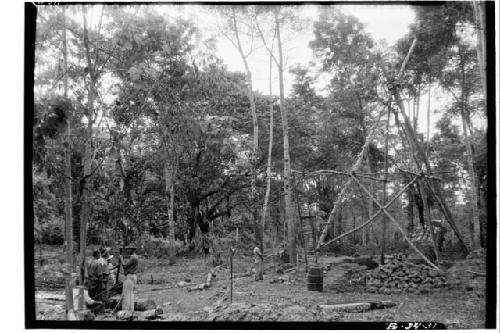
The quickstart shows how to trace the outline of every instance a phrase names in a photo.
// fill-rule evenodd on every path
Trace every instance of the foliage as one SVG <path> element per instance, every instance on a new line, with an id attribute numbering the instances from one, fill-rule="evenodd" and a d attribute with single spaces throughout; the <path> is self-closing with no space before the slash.
<path id="1" fill-rule="evenodd" d="M 255 208 L 249 201 L 253 126 L 249 112 L 248 84 L 244 73 L 230 71 L 215 54 L 217 37 L 207 36 L 197 21 L 166 15 L 149 6 L 98 6 L 93 9 L 85 44 L 81 6 L 68 7 L 64 18 L 59 6 L 40 6 L 37 24 L 33 158 L 34 206 L 37 222 L 47 241 L 56 242 L 64 212 L 64 153 L 67 143 L 64 134 L 66 119 L 71 123 L 71 154 L 74 232 L 78 236 L 83 184 L 89 189 L 89 242 L 137 243 L 148 233 L 167 236 L 170 195 L 166 188 L 170 180 L 174 185 L 173 209 L 174 227 L 177 237 L 188 242 L 196 238 L 197 230 L 230 240 L 237 227 L 246 243 L 253 242 L 249 213 Z M 313 24 L 314 39 L 310 44 L 319 72 L 311 64 L 287 68 L 294 77 L 291 92 L 282 105 L 288 111 L 290 158 L 295 175 L 296 209 L 306 203 L 324 215 L 329 213 L 347 179 L 343 176 L 308 175 L 317 169 L 348 171 L 362 147 L 375 118 L 384 112 L 388 100 L 387 81 L 399 67 L 415 35 L 419 40 L 401 83 L 408 98 L 416 98 L 422 85 L 432 83 L 457 96 L 439 116 L 437 132 L 427 145 L 433 169 L 452 171 L 442 175 L 445 195 L 451 203 L 463 192 L 464 148 L 454 117 L 464 112 L 469 117 L 484 117 L 475 50 L 467 33 L 471 23 L 470 7 L 456 2 L 442 5 L 415 7 L 418 22 L 410 27 L 410 32 L 392 48 L 376 43 L 358 18 L 343 13 L 336 7 L 325 7 Z M 280 106 L 275 97 L 253 91 L 259 129 L 259 157 L 255 164 L 257 198 L 263 198 L 265 161 L 269 139 L 268 116 L 271 102 L 275 113 L 270 208 L 272 230 L 283 236 L 283 132 Z M 284 34 L 292 35 L 305 27 L 294 6 L 257 6 L 235 7 L 246 38 L 262 36 L 269 48 L 273 37 L 275 12 Z M 358 188 L 352 188 L 342 204 L 341 213 L 332 233 L 337 234 L 369 216 L 367 197 Z M 409 164 L 411 157 L 401 145 L 397 129 L 391 123 L 389 130 L 389 163 L 392 170 Z M 476 169 L 482 190 L 487 187 L 485 134 L 475 129 L 473 137 Z M 385 134 L 380 127 L 368 149 L 368 160 L 372 173 L 383 170 Z M 67 31 L 68 73 L 63 73 L 62 32 Z M 404 197 L 395 201 L 394 215 L 403 220 L 402 208 L 408 203 Z M 86 146 L 91 148 L 90 174 L 84 174 Z M 69 88 L 68 99 L 62 99 L 63 78 L 66 74 Z M 323 91 L 316 86 L 321 73 L 329 82 Z M 373 193 L 382 198 L 382 187 L 374 184 Z M 89 93 L 95 84 L 93 109 L 89 103 Z M 391 190 L 398 188 L 400 179 L 389 180 Z M 373 226 L 373 241 L 380 237 L 379 227 Z M 360 242 L 360 235 L 354 235 L 352 242 Z M 363 163 L 362 172 L 368 171 L 367 163 Z"/>

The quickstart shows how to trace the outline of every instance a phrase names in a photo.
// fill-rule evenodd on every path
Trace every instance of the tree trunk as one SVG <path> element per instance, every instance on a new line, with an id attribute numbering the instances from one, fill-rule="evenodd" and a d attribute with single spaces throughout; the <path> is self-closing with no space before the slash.
<path id="1" fill-rule="evenodd" d="M 175 169 L 175 165 L 174 167 L 171 162 L 170 165 L 165 165 L 164 168 L 165 186 L 165 190 L 168 195 L 169 201 L 168 209 L 169 227 L 169 242 L 170 244 L 169 255 L 172 256 L 174 255 L 175 233 L 175 226 L 174 213 L 173 215 L 174 209 L 174 196 L 175 194 L 174 189 Z"/>
<path id="2" fill-rule="evenodd" d="M 341 203 L 341 206 L 339 210 L 337 226 L 337 230 L 334 234 L 334 236 L 339 235 L 341 235 L 343 231 L 343 208 Z"/>
<path id="3" fill-rule="evenodd" d="M 384 160 L 384 172 L 383 195 L 383 203 L 385 206 L 387 199 L 387 194 L 388 160 L 388 139 L 390 120 L 390 108 L 389 110 L 386 125 L 385 141 Z M 380 262 L 382 266 L 385 261 L 386 234 L 387 222 L 387 217 L 385 214 L 383 217 L 382 223 L 381 246 L 381 253 Z"/>
<path id="4" fill-rule="evenodd" d="M 473 249 L 481 248 L 480 235 L 480 226 L 478 208 L 478 203 L 476 178 L 476 174 L 474 168 L 473 154 L 471 141 L 470 136 L 467 129 L 467 117 L 463 111 L 461 116 L 462 120 L 462 127 L 464 135 L 464 139 L 466 147 L 467 155 L 467 161 L 470 180 L 470 191 L 469 189 L 470 197 L 470 201 L 472 209 L 472 225 L 471 244 Z"/>
<path id="5" fill-rule="evenodd" d="M 71 115 L 67 114 L 66 142 L 65 149 L 65 220 L 65 233 L 66 255 L 66 260 L 70 273 L 74 273 L 73 251 L 73 229 L 72 206 L 72 183 L 71 179 L 72 175 L 71 168 Z M 68 98 L 68 80 L 67 49 L 67 41 L 65 21 L 65 9 L 63 5 L 62 9 L 63 29 L 63 59 L 64 97 L 66 101 Z M 73 285 L 71 276 L 66 278 L 65 285 L 66 313 L 73 309 Z"/>
<path id="6" fill-rule="evenodd" d="M 280 99 L 280 108 L 281 112 L 283 133 L 284 149 L 284 186 L 285 208 L 285 218 L 288 228 L 288 232 L 287 236 L 288 242 L 288 250 L 291 263 L 295 263 L 296 257 L 295 227 L 295 223 L 293 213 L 291 181 L 291 166 L 289 145 L 288 128 L 287 111 L 285 106 L 284 89 L 284 81 L 283 77 L 284 67 L 280 30 L 280 26 L 277 9 L 274 13 L 279 59 L 279 64 L 278 69 L 279 77 Z"/>
<path id="7" fill-rule="evenodd" d="M 434 229 L 432 225 L 432 220 L 431 216 L 430 207 L 428 203 L 428 199 L 427 190 L 425 187 L 425 184 L 421 181 L 418 182 L 418 183 L 421 189 L 421 192 L 424 209 L 428 227 L 432 238 L 434 254 L 436 259 L 438 263 L 441 261 L 440 256 L 439 250 L 438 249 L 436 236 L 434 232 Z"/>
<path id="8" fill-rule="evenodd" d="M 375 173 L 374 172 L 372 161 L 369 150 L 368 151 L 367 156 L 367 160 L 368 172 L 371 174 Z M 369 217 L 373 216 L 374 210 L 374 205 L 373 201 L 369 200 L 368 201 L 368 211 Z M 374 180 L 370 180 L 369 185 L 369 189 L 371 194 L 375 195 L 375 187 Z M 371 224 L 366 228 L 365 228 L 369 234 L 370 239 L 374 239 L 371 237 L 374 235 L 373 232 L 373 224 Z"/>
<path id="9" fill-rule="evenodd" d="M 262 240 L 264 240 L 265 229 L 265 225 L 268 214 L 268 206 L 270 194 L 271 176 L 272 151 L 273 139 L 274 114 L 273 109 L 273 100 L 271 100 L 269 114 L 270 114 L 269 127 L 269 138 L 268 155 L 266 171 L 266 188 L 264 201 L 262 211 Z M 269 83 L 269 93 L 272 99 L 272 55 L 270 55 L 270 60 Z M 261 253 L 264 253 L 264 247 L 262 243 Z"/>
<path id="10" fill-rule="evenodd" d="M 431 153 L 430 152 L 430 120 L 431 96 L 431 83 L 429 83 L 428 86 L 428 95 L 427 114 L 427 154 Z"/>
<path id="11" fill-rule="evenodd" d="M 484 96 L 484 100 L 487 101 L 487 90 L 486 59 L 487 52 L 486 47 L 486 23 L 485 2 L 473 1 L 472 3 L 476 24 L 476 29 L 478 33 L 477 44 L 476 48 L 480 71 L 480 73 L 483 89 Z"/>
<path id="12" fill-rule="evenodd" d="M 88 119 L 86 135 L 88 140 L 85 144 L 84 152 L 82 157 L 83 177 L 80 183 L 80 201 L 81 205 L 80 212 L 80 273 L 81 277 L 80 284 L 84 284 L 85 264 L 85 256 L 87 237 L 87 231 L 89 216 L 88 187 L 88 183 L 91 172 L 92 157 L 91 150 L 90 141 L 92 138 L 92 133 L 94 106 L 95 81 L 94 72 L 92 67 L 88 36 L 87 21 L 87 10 L 86 6 L 83 6 L 83 23 L 84 27 L 83 36 L 83 41 L 86 52 L 87 65 L 89 76 L 89 83 L 87 84 L 88 98 L 88 112 L 87 117 Z"/>
<path id="13" fill-rule="evenodd" d="M 416 133 L 418 132 L 418 122 L 420 106 L 420 86 L 418 85 L 417 84 L 415 98 L 414 102 L 413 121 L 413 127 Z"/>
<path id="14" fill-rule="evenodd" d="M 254 226 L 256 234 L 256 240 L 260 241 L 260 246 L 263 251 L 263 236 L 259 231 L 258 218 L 257 199 L 256 182 L 257 176 L 256 169 L 256 165 L 258 150 L 258 120 L 256 111 L 255 102 L 252 84 L 252 75 L 247 60 L 247 55 L 244 53 L 239 35 L 239 31 L 237 23 L 235 10 L 232 6 L 232 22 L 237 44 L 237 48 L 245 67 L 247 84 L 247 97 L 249 98 L 250 106 L 250 113 L 252 118 L 253 136 L 252 151 L 250 160 L 251 168 L 251 186 L 250 201 L 252 204 L 252 223 Z"/>
<path id="15" fill-rule="evenodd" d="M 351 208 L 351 214 L 353 221 L 353 229 L 357 228 L 356 227 L 356 217 L 353 210 Z M 355 231 L 352 236 L 352 240 L 351 240 L 353 244 L 357 244 L 357 236 L 356 238 L 357 233 Z"/>
<path id="16" fill-rule="evenodd" d="M 479 181 L 477 181 L 477 194 L 479 199 L 478 203 L 478 207 L 480 222 L 480 233 L 481 247 L 486 247 L 486 238 L 487 224 L 486 203 L 485 190 L 481 189 L 481 185 Z"/>
<path id="17" fill-rule="evenodd" d="M 425 226 L 424 213 L 424 205 L 423 201 L 422 196 L 423 189 L 421 187 L 419 183 L 416 183 L 415 192 L 415 201 L 417 209 L 419 225 L 423 228 Z"/>

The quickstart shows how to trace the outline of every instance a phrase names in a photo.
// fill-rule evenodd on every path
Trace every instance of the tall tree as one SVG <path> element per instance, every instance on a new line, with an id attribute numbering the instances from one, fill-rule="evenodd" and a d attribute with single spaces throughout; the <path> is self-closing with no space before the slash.
<path id="1" fill-rule="evenodd" d="M 292 198 L 290 149 L 289 142 L 288 111 L 285 101 L 284 82 L 284 74 L 285 66 L 283 56 L 282 27 L 286 19 L 290 20 L 291 16 L 287 9 L 276 6 L 268 8 L 259 8 L 256 12 L 254 18 L 254 22 L 263 43 L 266 49 L 275 62 L 278 71 L 280 98 L 280 106 L 283 137 L 283 163 L 284 167 L 283 176 L 284 190 L 285 212 L 285 222 L 287 226 L 287 241 L 288 251 L 291 263 L 295 263 L 297 259 L 295 220 Z M 276 38 L 278 52 L 277 59 L 272 51 L 262 29 L 260 21 L 264 15 L 268 16 L 272 31 Z"/>
<path id="2" fill-rule="evenodd" d="M 72 197 L 72 190 L 71 155 L 71 116 L 68 116 L 66 129 L 65 170 L 65 232 L 66 254 L 66 260 L 69 267 L 69 272 L 73 273 L 74 269 L 73 254 L 73 211 L 72 206 L 73 202 Z M 68 101 L 68 72 L 67 49 L 67 39 L 65 23 L 66 12 L 64 7 L 62 7 L 62 21 L 63 27 L 62 29 L 63 45 L 62 49 L 63 53 L 63 73 L 64 99 Z M 71 277 L 66 278 L 66 312 L 69 313 L 69 311 L 73 309 L 73 287 Z"/>
<path id="3" fill-rule="evenodd" d="M 474 249 L 481 247 L 480 236 L 480 227 L 478 205 L 476 172 L 474 165 L 474 157 L 471 139 L 472 124 L 471 119 L 474 109 L 474 105 L 470 103 L 473 96 L 479 89 L 479 80 L 477 66 L 477 59 L 475 56 L 475 50 L 463 43 L 459 43 L 454 51 L 450 51 L 451 64 L 451 68 L 444 70 L 440 81 L 444 88 L 452 94 L 454 101 L 450 110 L 452 113 L 459 114 L 461 119 L 463 139 L 466 148 L 467 164 L 470 185 L 468 191 L 470 199 L 469 201 L 472 209 L 471 232 L 471 244 Z"/>
<path id="4" fill-rule="evenodd" d="M 270 195 L 271 183 L 272 152 L 273 142 L 274 113 L 274 101 L 272 93 L 272 68 L 273 60 L 270 54 L 269 61 L 269 94 L 271 97 L 269 104 L 269 138 L 268 153 L 266 171 L 266 185 L 264 201 L 262 209 L 262 243 L 261 250 L 264 254 L 264 243 L 265 229 L 266 221 L 268 217 L 268 208 Z M 271 44 L 274 45 L 274 43 Z M 272 46 L 271 49 L 272 52 Z"/>
<path id="5" fill-rule="evenodd" d="M 257 201 L 257 187 L 256 189 L 257 173 L 256 167 L 258 156 L 258 145 L 259 131 L 258 120 L 252 83 L 252 72 L 248 63 L 248 58 L 254 50 L 253 40 L 255 35 L 253 29 L 249 30 L 250 45 L 248 49 L 244 51 L 244 45 L 242 37 L 242 30 L 240 26 L 240 21 L 249 16 L 249 7 L 231 6 L 227 12 L 222 8 L 223 15 L 227 16 L 228 22 L 228 26 L 232 36 L 225 34 L 226 38 L 230 41 L 237 50 L 244 65 L 246 77 L 247 87 L 246 91 L 250 104 L 249 110 L 252 120 L 253 135 L 252 140 L 252 148 L 250 157 L 251 175 L 251 184 L 250 201 L 252 204 L 252 224 L 254 225 L 256 238 L 258 241 L 260 238 L 260 247 L 263 248 L 263 233 L 259 231 Z M 250 25 L 247 21 L 245 24 Z"/>

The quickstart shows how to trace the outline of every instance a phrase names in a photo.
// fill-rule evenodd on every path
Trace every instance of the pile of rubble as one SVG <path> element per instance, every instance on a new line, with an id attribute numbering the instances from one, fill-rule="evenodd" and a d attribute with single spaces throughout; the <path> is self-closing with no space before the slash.
<path id="1" fill-rule="evenodd" d="M 435 268 L 422 264 L 415 264 L 408 261 L 405 255 L 401 254 L 397 254 L 390 261 L 371 272 L 366 272 L 366 292 L 387 294 L 412 293 L 430 293 L 433 289 L 446 287 L 449 283 L 445 272 L 436 270 Z"/>

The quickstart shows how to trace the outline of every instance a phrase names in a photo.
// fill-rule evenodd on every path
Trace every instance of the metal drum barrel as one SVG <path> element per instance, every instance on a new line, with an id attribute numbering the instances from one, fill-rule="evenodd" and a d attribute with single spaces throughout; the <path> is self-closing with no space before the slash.
<path id="1" fill-rule="evenodd" d="M 323 268 L 320 266 L 312 266 L 311 268 L 310 266 L 308 273 L 307 286 L 307 290 L 312 291 L 317 291 L 322 292 L 323 290 Z"/>

